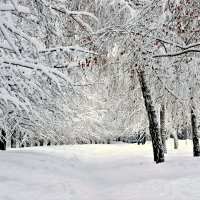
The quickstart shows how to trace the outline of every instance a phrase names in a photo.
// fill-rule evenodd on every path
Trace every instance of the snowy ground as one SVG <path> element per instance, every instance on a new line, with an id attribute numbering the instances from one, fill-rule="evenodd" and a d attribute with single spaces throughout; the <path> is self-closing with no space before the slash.
<path id="1" fill-rule="evenodd" d="M 200 158 L 192 158 L 192 146 L 190 141 L 180 141 L 180 150 L 174 150 L 172 141 L 168 141 L 168 149 L 169 153 L 166 157 L 166 162 L 161 164 L 153 164 L 152 149 L 150 143 L 145 145 L 127 144 L 97 145 L 72 145 L 68 146 L 40 147 L 10 150 L 5 152 L 0 152 L 0 200 L 158 200 L 200 200 Z"/>

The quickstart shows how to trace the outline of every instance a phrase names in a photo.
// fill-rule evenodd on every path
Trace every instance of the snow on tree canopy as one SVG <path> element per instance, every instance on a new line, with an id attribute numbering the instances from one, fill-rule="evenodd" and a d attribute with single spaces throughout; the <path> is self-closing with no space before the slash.
<path id="1" fill-rule="evenodd" d="M 69 93 L 74 93 L 73 81 L 70 77 L 68 71 L 60 68 L 64 68 L 72 70 L 79 65 L 66 57 L 70 52 L 81 53 L 94 53 L 76 45 L 69 45 L 64 42 L 63 35 L 57 35 L 53 29 L 55 25 L 60 28 L 56 31 L 60 34 L 62 34 L 61 26 L 59 26 L 59 20 L 63 20 L 68 15 L 72 16 L 79 24 L 92 32 L 91 27 L 81 19 L 81 14 L 96 19 L 92 14 L 85 12 L 77 12 L 68 11 L 60 1 L 60 9 L 56 10 L 45 1 L 35 1 L 35 3 L 19 2 L 25 5 L 18 5 L 17 1 L 11 0 L 5 2 L 1 0 L 0 3 L 0 129 L 6 132 L 7 137 L 18 132 L 25 138 L 37 136 L 44 139 L 59 137 L 57 133 L 64 127 L 69 126 L 68 122 L 75 113 L 69 107 L 67 101 L 67 97 Z M 55 35 L 50 41 L 48 37 L 44 38 L 44 34 L 48 33 L 49 31 L 53 31 Z M 54 15 L 50 12 L 57 13 Z"/>

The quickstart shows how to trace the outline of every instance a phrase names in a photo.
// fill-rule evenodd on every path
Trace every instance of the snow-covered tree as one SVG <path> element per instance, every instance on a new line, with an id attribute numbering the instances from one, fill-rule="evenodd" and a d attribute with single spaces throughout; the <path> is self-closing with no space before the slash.
<path id="1" fill-rule="evenodd" d="M 6 138 L 10 138 L 18 132 L 23 136 L 22 141 L 36 137 L 43 139 L 58 138 L 68 129 L 63 129 L 63 123 L 65 128 L 69 126 L 70 121 L 75 114 L 69 107 L 67 103 L 70 99 L 69 95 L 75 92 L 73 85 L 74 83 L 69 74 L 77 68 L 78 64 L 74 64 L 71 52 L 88 52 L 81 47 L 75 46 L 70 44 L 70 40 L 65 40 L 64 29 L 65 18 L 69 17 L 75 20 L 78 25 L 90 28 L 82 19 L 81 16 L 85 15 L 92 18 L 93 16 L 86 12 L 70 11 L 66 9 L 65 4 L 61 1 L 50 2 L 44 1 L 33 1 L 32 3 L 24 1 L 20 1 L 20 6 L 15 0 L 9 1 L 1 1 L 0 12 L 0 54 L 1 52 L 0 63 L 1 70 L 0 95 L 1 115 L 0 122 L 2 133 L 6 133 Z M 2 134 L 2 141 L 4 138 L 5 134 Z M 66 70 L 60 70 L 60 68 L 66 68 Z"/>

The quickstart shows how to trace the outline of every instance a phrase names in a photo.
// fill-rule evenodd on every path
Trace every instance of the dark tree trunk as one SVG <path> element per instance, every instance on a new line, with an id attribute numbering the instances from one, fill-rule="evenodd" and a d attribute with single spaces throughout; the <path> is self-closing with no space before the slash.
<path id="1" fill-rule="evenodd" d="M 15 141 L 15 143 L 16 147 L 15 145 L 16 148 L 20 148 L 20 142 L 21 140 L 20 135 L 21 135 L 19 131 L 17 130 L 15 130 L 15 139 L 14 137 Z"/>
<path id="2" fill-rule="evenodd" d="M 164 153 L 167 153 L 166 141 L 166 137 L 165 122 L 165 106 L 163 105 L 161 105 L 160 114 L 160 131 L 161 137 L 163 148 Z"/>
<path id="3" fill-rule="evenodd" d="M 200 148 L 198 135 L 197 126 L 197 121 L 196 116 L 193 109 L 195 108 L 192 108 L 191 111 L 191 119 L 192 131 L 193 147 L 193 154 L 195 157 L 200 156 Z"/>
<path id="4" fill-rule="evenodd" d="M 6 133 L 2 128 L 0 138 L 0 150 L 6 150 Z"/>
<path id="5" fill-rule="evenodd" d="M 16 131 L 14 129 L 14 131 L 11 138 L 11 146 L 12 148 L 16 148 Z"/>
<path id="6" fill-rule="evenodd" d="M 39 146 L 44 146 L 44 141 L 45 140 L 41 139 L 39 141 Z"/>
<path id="7" fill-rule="evenodd" d="M 176 137 L 174 137 L 174 149 L 178 149 L 178 138 Z"/>
<path id="8" fill-rule="evenodd" d="M 164 162 L 164 155 L 162 143 L 159 130 L 156 113 L 151 98 L 150 90 L 148 88 L 147 83 L 145 79 L 145 76 L 144 71 L 140 71 L 142 70 L 138 71 L 138 75 L 144 100 L 147 113 L 149 121 L 149 129 L 152 141 L 153 150 L 154 156 L 154 160 L 157 164 L 158 163 Z"/>

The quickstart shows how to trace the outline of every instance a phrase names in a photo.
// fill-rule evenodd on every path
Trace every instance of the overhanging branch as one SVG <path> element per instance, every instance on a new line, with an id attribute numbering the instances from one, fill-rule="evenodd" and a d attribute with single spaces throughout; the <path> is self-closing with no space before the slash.
<path id="1" fill-rule="evenodd" d="M 151 56 L 154 58 L 167 57 L 174 57 L 189 53 L 200 53 L 200 49 L 188 49 L 186 50 L 173 53 L 165 54 L 159 54 Z"/>

